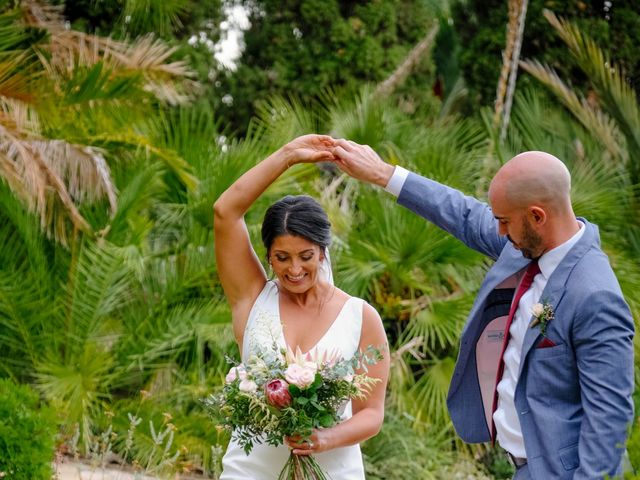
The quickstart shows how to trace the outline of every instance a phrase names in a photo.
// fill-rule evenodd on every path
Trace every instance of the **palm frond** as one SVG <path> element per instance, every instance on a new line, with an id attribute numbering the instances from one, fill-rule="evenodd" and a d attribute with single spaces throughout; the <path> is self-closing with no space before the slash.
<path id="1" fill-rule="evenodd" d="M 188 0 L 125 0 L 123 9 L 121 22 L 127 30 L 135 33 L 142 32 L 155 31 L 162 35 L 166 35 L 171 33 L 183 25 L 179 18 L 189 10 L 190 5 Z"/>
<path id="2" fill-rule="evenodd" d="M 134 151 L 143 158 L 160 159 L 188 190 L 196 190 L 200 181 L 193 175 L 191 166 L 177 153 L 169 149 L 159 148 L 155 143 L 150 135 L 131 130 L 122 132 L 97 133 L 89 138 L 91 144 L 96 147 L 100 147 L 106 150 L 116 150 L 121 148 L 127 151 Z"/>
<path id="3" fill-rule="evenodd" d="M 64 218 L 56 217 L 56 204 L 53 200 L 59 201 L 74 227 L 83 232 L 91 233 L 92 229 L 77 208 L 63 179 L 52 167 L 48 155 L 55 155 L 60 153 L 60 148 L 65 143 L 48 145 L 41 143 L 21 140 L 15 135 L 20 132 L 12 132 L 0 125 L 0 173 L 7 182 L 11 189 L 25 201 L 29 209 L 38 213 L 43 227 L 63 244 L 67 242 L 67 229 L 64 223 Z M 47 194 L 49 190 L 54 192 L 55 196 L 52 200 Z"/>
<path id="4" fill-rule="evenodd" d="M 151 35 L 147 35 L 130 44 L 120 44 L 119 48 L 111 50 L 111 55 L 118 60 L 123 67 L 142 71 L 152 77 L 155 75 L 163 75 L 167 77 L 188 77 L 193 74 L 189 69 L 186 62 L 182 60 L 166 63 L 176 51 L 177 47 L 170 46 L 158 38 Z"/>
<path id="5" fill-rule="evenodd" d="M 414 214 L 393 204 L 393 200 L 384 194 L 367 190 L 360 194 L 357 204 L 360 213 L 358 222 L 352 229 L 346 242 L 349 246 L 340 257 L 337 278 L 346 290 L 358 295 L 382 295 L 377 301 L 385 303 L 392 298 L 385 300 L 388 295 L 411 298 L 419 292 L 435 295 L 440 289 L 440 282 L 449 283 L 454 278 L 443 274 L 442 266 L 451 263 L 470 266 L 475 265 L 479 257 L 456 240 Z"/>
<path id="6" fill-rule="evenodd" d="M 455 360 L 450 357 L 445 357 L 429 363 L 426 367 L 423 374 L 409 392 L 413 400 L 413 407 L 408 412 L 415 417 L 416 421 L 443 426 L 451 426 L 446 403 L 447 394 L 449 387 L 455 364 Z"/>
<path id="7" fill-rule="evenodd" d="M 76 357 L 83 350 L 86 343 L 90 341 L 102 342 L 107 346 L 111 341 L 108 337 L 113 334 L 112 327 L 107 320 L 133 300 L 133 292 L 131 285 L 134 275 L 125 268 L 116 248 L 103 241 L 100 246 L 89 243 L 82 245 L 78 257 L 69 274 L 69 280 L 64 289 L 63 302 L 65 313 L 60 320 L 60 327 L 65 333 L 65 339 L 62 345 L 57 346 L 63 354 L 63 358 L 68 359 Z"/>
<path id="8" fill-rule="evenodd" d="M 108 71 L 116 72 L 121 77 L 141 76 L 144 83 L 144 89 L 160 100 L 172 104 L 184 103 L 190 99 L 189 91 L 197 87 L 195 82 L 183 81 L 180 86 L 173 80 L 183 80 L 194 75 L 183 60 L 170 61 L 170 57 L 175 53 L 177 47 L 172 47 L 152 35 L 148 35 L 129 43 L 116 41 L 110 38 L 104 38 L 65 28 L 64 19 L 61 15 L 59 8 L 48 6 L 31 0 L 23 3 L 24 14 L 23 18 L 27 25 L 32 25 L 50 32 L 50 42 L 42 47 L 50 54 L 39 53 L 40 60 L 51 77 L 67 74 L 83 67 L 91 68 L 104 61 Z"/>
<path id="9" fill-rule="evenodd" d="M 355 100 L 336 100 L 335 104 L 330 107 L 328 115 L 331 135 L 336 138 L 347 138 L 358 143 L 368 145 L 377 151 L 384 151 L 394 139 L 393 131 L 402 127 L 397 122 L 395 110 L 386 108 L 385 99 L 377 98 L 371 94 L 371 87 L 364 87 Z"/>
<path id="10" fill-rule="evenodd" d="M 28 65 L 34 60 L 30 60 L 30 55 L 23 53 L 13 55 L 0 55 L 0 99 L 5 100 L 9 99 L 16 100 L 27 103 L 32 102 L 34 98 L 33 91 L 34 78 L 39 74 Z"/>
<path id="11" fill-rule="evenodd" d="M 252 126 L 268 143 L 267 149 L 275 149 L 292 139 L 298 136 L 312 132 L 319 132 L 321 121 L 318 113 L 320 110 L 304 103 L 300 99 L 293 97 L 286 99 L 282 97 L 274 97 L 258 103 L 256 115 Z"/>
<path id="12" fill-rule="evenodd" d="M 166 190 L 167 186 L 162 180 L 164 169 L 159 162 L 145 162 L 144 166 L 139 167 L 138 171 L 134 170 L 131 164 L 127 181 L 122 187 L 118 198 L 117 207 L 111 218 L 103 229 L 98 234 L 106 238 L 111 242 L 118 245 L 126 245 L 135 248 L 141 244 L 153 227 L 151 213 L 154 205 Z"/>
<path id="13" fill-rule="evenodd" d="M 483 157 L 486 153 L 487 138 L 485 133 L 476 122 L 462 119 L 444 119 L 427 128 L 419 126 L 408 129 L 411 134 L 404 133 L 402 137 L 393 141 L 398 147 L 393 150 L 393 155 L 397 157 L 400 164 L 409 166 L 421 174 L 440 182 L 466 192 L 473 192 L 479 179 Z"/>
<path id="14" fill-rule="evenodd" d="M 44 30 L 34 28 L 28 29 L 24 28 L 23 13 L 21 6 L 12 7 L 7 5 L 3 5 L 3 10 L 0 14 L 0 49 L 3 59 L 27 54 L 24 50 L 25 45 L 31 42 L 35 43 L 44 38 Z"/>
<path id="15" fill-rule="evenodd" d="M 34 373 L 34 367 L 40 359 L 45 335 L 50 331 L 46 328 L 48 315 L 49 299 L 46 290 L 27 271 L 17 272 L 0 269 L 0 353 L 0 363 L 5 373 L 15 378 L 26 380 Z"/>
<path id="16" fill-rule="evenodd" d="M 547 86 L 562 102 L 572 113 L 576 119 L 582 123 L 602 144 L 611 154 L 615 158 L 623 158 L 623 149 L 620 144 L 620 133 L 615 121 L 595 105 L 590 104 L 585 98 L 581 98 L 561 80 L 555 71 L 537 61 L 522 61 L 520 63 L 523 69 Z"/>
<path id="17" fill-rule="evenodd" d="M 65 360 L 51 352 L 43 358 L 36 368 L 35 380 L 38 388 L 55 408 L 65 413 L 65 419 L 66 425 L 78 425 L 84 447 L 84 453 L 88 453 L 90 449 L 90 441 L 95 420 L 104 408 L 105 403 L 110 397 L 109 391 L 113 378 L 112 372 L 113 356 L 100 342 L 87 341 L 72 359 Z"/>
<path id="18" fill-rule="evenodd" d="M 441 478 L 455 478 L 453 477 L 441 477 L 436 473 L 454 463 L 454 455 L 447 449 L 442 448 L 442 444 L 446 442 L 447 434 L 428 424 L 419 424 L 418 428 L 412 428 L 417 424 L 406 414 L 389 411 L 385 416 L 385 421 L 379 434 L 363 444 L 363 455 L 365 460 L 366 478 L 372 480 L 382 480 L 392 478 L 396 480 L 412 480 L 418 478 L 422 480 L 435 480 Z"/>
<path id="19" fill-rule="evenodd" d="M 17 99 L 5 98 L 0 98 L 0 125 L 4 126 L 10 131 L 14 132 L 18 138 L 27 138 L 37 136 L 41 130 L 38 115 L 35 109 L 29 104 Z"/>
<path id="20" fill-rule="evenodd" d="M 612 234 L 613 238 L 624 233 L 628 228 L 628 220 L 629 202 L 633 194 L 625 168 L 621 161 L 621 157 L 614 157 L 599 136 L 579 123 L 572 121 L 571 114 L 543 99 L 542 95 L 531 89 L 518 94 L 513 116 L 512 127 L 509 132 L 508 141 L 499 148 L 507 150 L 501 154 L 506 158 L 515 153 L 528 150 L 541 150 L 550 152 L 565 162 L 572 173 L 572 197 L 574 208 L 578 215 L 584 215 L 601 225 L 601 231 Z M 625 143 L 619 143 L 621 149 Z"/>
<path id="21" fill-rule="evenodd" d="M 223 354 L 234 342 L 229 320 L 229 311 L 226 303 L 220 298 L 209 302 L 192 302 L 186 305 L 178 306 L 161 314 L 165 317 L 155 322 L 159 325 L 151 332 L 146 332 L 134 350 L 129 346 L 128 350 L 132 352 L 128 359 L 128 369 L 138 370 L 142 369 L 148 372 L 153 372 L 171 363 L 179 363 L 188 371 L 190 366 L 197 365 L 201 370 L 204 365 L 204 353 L 203 346 L 208 345 L 208 350 L 218 356 L 217 361 L 220 365 L 225 363 Z"/>
<path id="22" fill-rule="evenodd" d="M 21 6 L 23 20 L 27 25 L 54 30 L 64 30 L 63 5 L 53 5 L 34 0 L 21 1 Z"/>
<path id="23" fill-rule="evenodd" d="M 608 55 L 589 37 L 580 31 L 578 27 L 564 20 L 557 18 L 551 11 L 545 11 L 545 16 L 566 44 L 580 67 L 586 74 L 593 85 L 604 108 L 617 123 L 619 129 L 625 136 L 629 153 L 629 171 L 632 184 L 640 183 L 640 126 L 640 109 L 635 91 L 627 81 L 620 68 L 612 66 Z"/>
<path id="24" fill-rule="evenodd" d="M 461 330 L 466 320 L 467 313 L 470 309 L 476 292 L 457 292 L 447 297 L 431 299 L 426 297 L 416 299 L 411 307 L 414 311 L 409 324 L 403 335 L 406 338 L 422 338 L 424 347 L 435 353 L 446 352 L 453 350 L 457 347 Z"/>
<path id="25" fill-rule="evenodd" d="M 24 272 L 29 270 L 44 283 L 56 273 L 53 264 L 55 256 L 50 252 L 50 246 L 44 238 L 40 229 L 38 219 L 34 214 L 27 211 L 24 206 L 12 192 L 6 184 L 0 183 L 0 243 L 3 247 L 0 251 L 0 268 L 16 272 Z"/>

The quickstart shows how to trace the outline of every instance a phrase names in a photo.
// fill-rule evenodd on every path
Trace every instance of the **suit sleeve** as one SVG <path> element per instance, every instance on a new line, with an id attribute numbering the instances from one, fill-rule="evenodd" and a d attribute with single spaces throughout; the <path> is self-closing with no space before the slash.
<path id="1" fill-rule="evenodd" d="M 398 198 L 398 203 L 418 214 L 454 236 L 471 248 L 495 260 L 498 258 L 507 240 L 499 235 L 495 219 L 488 205 L 457 190 L 413 173 L 409 173 Z"/>
<path id="2" fill-rule="evenodd" d="M 633 364 L 633 342 L 634 328 L 633 319 L 627 305 L 619 292 L 611 291 L 600 291 L 589 295 L 589 306 L 582 309 L 574 324 L 573 338 L 584 414 L 578 445 L 580 463 L 574 475 L 574 480 L 602 478 L 608 476 L 614 479 L 625 448 L 626 435 L 633 418 L 633 405 L 632 398 L 634 379 Z"/>

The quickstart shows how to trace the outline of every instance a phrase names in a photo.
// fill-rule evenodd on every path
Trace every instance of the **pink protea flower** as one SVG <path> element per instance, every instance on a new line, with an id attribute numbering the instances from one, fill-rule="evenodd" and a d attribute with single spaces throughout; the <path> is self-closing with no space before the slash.
<path id="1" fill-rule="evenodd" d="M 288 390 L 288 383 L 281 379 L 275 379 L 268 382 L 265 386 L 265 395 L 268 403 L 278 408 L 283 408 L 287 407 L 291 404 L 292 400 L 291 396 Z"/>

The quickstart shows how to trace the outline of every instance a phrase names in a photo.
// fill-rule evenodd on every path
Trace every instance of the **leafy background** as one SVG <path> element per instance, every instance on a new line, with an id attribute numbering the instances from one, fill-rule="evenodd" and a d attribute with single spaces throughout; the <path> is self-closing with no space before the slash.
<path id="1" fill-rule="evenodd" d="M 502 64 L 501 53 L 513 39 L 507 36 L 508 4 L 522 6 L 525 1 L 274 1 L 214 2 L 130 0 L 36 2 L 0 0 L 0 355 L 0 376 L 34 390 L 56 413 L 55 452 L 104 464 L 110 461 L 160 476 L 189 472 L 216 479 L 228 437 L 205 415 L 200 399 L 220 387 L 227 369 L 225 355 L 238 356 L 213 256 L 212 203 L 241 174 L 292 137 L 314 131 L 369 144 L 386 159 L 485 199 L 487 182 L 503 162 L 521 150 L 546 150 L 565 160 L 573 174 L 575 212 L 600 225 L 603 243 L 637 321 L 640 304 L 640 226 L 639 222 L 640 120 L 637 97 L 639 62 L 640 8 L 632 1 L 529 1 L 522 44 L 521 67 L 508 127 L 502 136 L 494 119 L 494 99 Z M 335 237 L 331 252 L 338 286 L 364 298 L 381 312 L 392 347 L 392 369 L 384 430 L 362 446 L 369 478 L 510 478 L 510 466 L 489 445 L 465 445 L 457 439 L 446 410 L 445 399 L 465 318 L 488 261 L 399 206 L 386 193 L 351 180 L 328 166 L 300 166 L 288 172 L 262 196 L 246 217 L 260 255 L 259 227 L 265 207 L 286 193 L 305 192 L 317 197 L 330 214 Z M 225 11 L 243 4 L 251 24 L 244 36 L 245 47 L 234 71 L 219 65 L 212 54 L 219 39 L 225 36 Z M 630 426 L 629 455 L 640 468 L 640 423 Z M 54 452 L 45 449 L 43 462 L 50 463 Z"/>

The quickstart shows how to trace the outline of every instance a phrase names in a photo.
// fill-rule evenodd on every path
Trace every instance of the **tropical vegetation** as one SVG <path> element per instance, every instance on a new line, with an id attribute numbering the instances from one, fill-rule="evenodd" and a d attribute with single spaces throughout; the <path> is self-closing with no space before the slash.
<path id="1" fill-rule="evenodd" d="M 206 414 L 201 400 L 222 387 L 228 356 L 238 357 L 213 255 L 212 202 L 242 173 L 293 136 L 314 131 L 369 144 L 386 159 L 485 199 L 488 179 L 503 162 L 521 150 L 546 150 L 565 160 L 573 173 L 574 210 L 599 225 L 604 249 L 609 256 L 636 320 L 640 317 L 640 189 L 640 110 L 637 95 L 625 72 L 616 67 L 606 45 L 593 40 L 588 29 L 547 12 L 535 22 L 545 22 L 563 59 L 512 55 L 506 73 L 515 62 L 525 83 L 513 83 L 512 107 L 497 112 L 486 106 L 468 115 L 469 77 L 465 84 L 456 65 L 445 53 L 464 49 L 447 19 L 447 9 L 422 4 L 431 22 L 397 44 L 393 55 L 375 59 L 382 68 L 369 77 L 359 62 L 346 74 L 351 86 L 329 83 L 309 93 L 304 76 L 296 77 L 256 103 L 253 120 L 239 127 L 214 108 L 214 88 L 203 87 L 205 64 L 185 46 L 188 2 L 150 2 L 128 1 L 101 4 L 126 7 L 127 14 L 112 25 L 86 13 L 74 16 L 74 30 L 65 22 L 73 8 L 33 1 L 0 1 L 0 376 L 31 387 L 57 414 L 56 452 L 92 460 L 97 465 L 112 461 L 161 476 L 177 472 L 197 472 L 216 479 L 227 437 Z M 329 213 L 335 236 L 331 251 L 338 286 L 369 301 L 382 315 L 393 350 L 386 421 L 382 433 L 362 446 L 369 478 L 508 478 L 510 468 L 489 445 L 469 446 L 457 440 L 444 404 L 462 327 L 488 261 L 396 204 L 388 194 L 351 180 L 330 165 L 294 167 L 264 194 L 246 218 L 260 257 L 259 226 L 266 206 L 286 193 L 304 192 L 316 196 Z M 371 20 L 374 2 L 361 1 L 336 24 L 348 39 Z M 630 426 L 630 461 L 640 468 L 640 422 Z M 553 65 L 567 57 L 590 87 L 575 88 L 571 71 L 558 71 Z M 365 45 L 394 36 L 381 29 L 383 39 L 366 39 L 354 56 L 385 49 Z M 521 36 L 509 35 L 509 42 L 527 41 L 527 29 Z M 493 67 L 497 83 L 501 66 L 498 60 Z M 417 51 L 407 46 L 427 39 Z M 296 96 L 285 94 L 297 84 Z M 266 13 L 276 3 L 264 2 Z"/>

